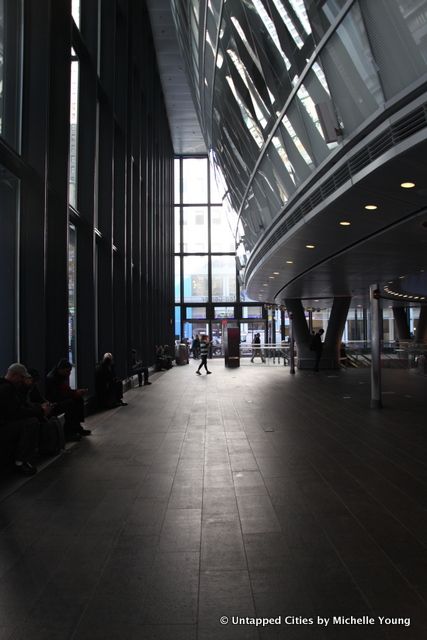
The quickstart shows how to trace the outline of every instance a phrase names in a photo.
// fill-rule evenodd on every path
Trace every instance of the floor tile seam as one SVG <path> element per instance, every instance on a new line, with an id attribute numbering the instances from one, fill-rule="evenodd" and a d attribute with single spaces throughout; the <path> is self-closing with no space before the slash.
<path id="1" fill-rule="evenodd" d="M 409 580 L 400 568 L 396 564 L 390 556 L 381 546 L 355 513 L 349 508 L 327 479 L 316 469 L 315 469 L 323 481 L 336 496 L 339 501 L 361 528 L 377 549 L 380 556 L 384 556 L 397 574 L 399 575 L 410 590 L 422 603 L 425 607 L 427 604 L 427 600 Z M 322 523 L 321 519 L 317 516 L 317 512 L 311 508 L 309 503 L 309 508 L 312 516 L 320 527 L 330 543 L 340 561 L 343 565 L 353 581 L 356 585 L 359 591 L 364 592 L 358 584 L 350 569 L 344 561 L 335 544 L 331 538 L 327 530 Z"/>
<path id="2" fill-rule="evenodd" d="M 109 552 L 106 554 L 99 572 L 98 578 L 92 588 L 90 594 L 84 607 L 83 607 L 78 619 L 75 624 L 70 640 L 74 637 L 82 618 L 94 596 L 94 593 L 98 586 L 105 570 L 105 567 L 110 558 L 112 550 L 115 544 L 115 540 L 112 539 L 110 546 Z M 28 610 L 28 614 L 25 619 L 25 623 L 26 625 L 31 618 L 32 612 L 38 607 L 38 603 L 44 596 L 44 595 L 53 582 L 67 558 L 68 557 L 64 554 L 62 562 L 58 564 L 55 572 L 50 577 Z M 114 538 L 119 537 L 119 532 L 117 532 L 114 537 Z M 72 544 L 75 544 L 75 540 Z"/>
<path id="3" fill-rule="evenodd" d="M 205 422 L 203 446 L 203 467 L 201 495 L 200 525 L 199 555 L 199 566 L 198 573 L 197 594 L 196 619 L 196 638 L 200 637 L 199 636 L 200 611 L 201 589 L 202 560 L 203 521 L 204 507 L 205 476 L 207 436 L 206 432 L 207 428 L 207 424 Z"/>
<path id="4" fill-rule="evenodd" d="M 398 443 L 394 444 L 390 442 L 390 438 L 384 437 L 378 442 L 376 444 L 368 442 L 355 434 L 351 433 L 351 435 L 355 440 L 360 442 L 365 446 L 378 453 L 386 460 L 399 467 L 401 463 L 395 461 L 389 455 L 385 455 L 380 447 L 381 447 L 381 442 L 385 443 L 388 447 L 394 449 L 401 457 L 406 458 L 408 462 L 415 462 L 419 465 L 425 468 L 427 474 L 427 465 L 424 459 L 417 457 L 403 449 L 398 447 Z M 321 415 L 322 419 L 325 419 L 336 427 L 339 431 L 348 435 L 349 432 L 343 427 L 334 421 L 335 413 L 329 413 L 329 410 L 322 407 L 322 414 L 318 410 L 316 415 Z M 360 427 L 361 430 L 367 435 L 371 437 L 374 435 L 368 428 Z M 340 418 L 341 422 L 346 421 L 350 429 L 354 424 L 349 420 L 345 418 Z M 386 431 L 384 426 L 383 429 L 384 436 L 390 435 Z M 408 470 L 403 467 L 402 468 L 408 475 L 412 475 Z M 398 439 L 405 442 L 403 437 Z M 394 437 L 394 434 L 390 434 Z"/>
<path id="5" fill-rule="evenodd" d="M 322 412 L 325 412 L 327 417 L 331 416 L 333 417 L 328 419 L 332 422 L 336 414 L 329 409 L 327 403 L 321 401 L 312 395 L 305 394 L 305 401 L 309 400 L 311 406 L 316 403 L 320 407 Z M 385 437 L 383 439 L 388 445 L 390 442 L 390 432 L 382 425 L 377 425 L 376 428 L 381 430 Z M 354 420 L 351 420 L 347 413 L 340 417 L 341 422 L 346 422 L 350 428 L 354 426 Z M 392 437 L 405 444 L 408 442 L 406 434 L 401 436 L 393 432 Z M 411 454 L 405 453 L 409 458 L 414 460 L 426 467 L 425 458 L 418 458 Z M 366 435 L 372 437 L 373 433 L 368 427 L 361 426 L 358 424 L 359 431 L 363 431 Z M 397 445 L 392 444 L 391 446 L 402 452 L 402 448 Z M 345 429 L 336 423 L 336 425 L 340 431 L 348 432 Z M 366 442 L 354 434 L 353 434 L 353 438 Z M 367 404 L 366 408 L 371 414 L 372 411 Z M 385 416 L 390 420 L 393 414 Z M 303 389 L 302 391 L 303 395 L 305 392 Z M 334 397 L 335 401 L 337 398 L 335 395 Z M 322 417 L 325 413 L 321 413 Z M 413 446 L 417 446 L 415 442 Z M 317 411 L 319 414 L 319 409 Z"/>
<path id="6" fill-rule="evenodd" d="M 111 558 L 112 553 L 118 542 L 129 519 L 131 509 L 129 509 L 129 514 L 127 519 L 123 523 L 119 530 L 116 533 L 111 545 L 110 550 L 105 559 L 97 581 L 92 590 L 91 595 L 86 604 L 81 614 L 73 632 L 69 640 L 73 640 L 77 632 L 81 622 L 84 616 L 95 596 L 96 591 L 101 582 L 106 568 Z M 148 573 L 152 573 L 152 568 L 159 553 L 159 545 L 157 545 L 157 549 L 153 556 L 151 565 L 147 572 Z M 141 607 L 142 611 L 149 594 L 147 589 L 142 598 Z M 160 443 L 158 448 L 161 447 L 165 440 L 169 429 L 165 433 L 161 443 Z M 138 496 L 136 495 L 133 501 L 133 506 L 137 502 Z M 154 462 L 152 461 L 146 474 L 148 474 Z M 166 507 L 164 517 L 162 523 L 162 529 L 167 509 Z"/>
<path id="7" fill-rule="evenodd" d="M 123 520 L 122 524 L 115 534 L 111 544 L 109 552 L 105 557 L 101 571 L 100 571 L 98 579 L 91 592 L 91 595 L 88 599 L 86 605 L 82 611 L 74 630 L 70 638 L 72 640 L 77 632 L 81 622 L 84 616 L 95 596 L 96 591 L 103 578 L 107 566 L 113 553 L 130 517 L 132 507 L 128 508 L 128 517 Z M 164 433 L 163 437 L 158 447 L 158 450 L 162 446 L 166 438 L 169 428 L 168 431 Z M 144 606 L 149 593 L 145 593 L 142 599 L 142 609 Z M 145 477 L 149 474 L 154 463 L 153 459 L 146 472 Z M 158 553 L 158 548 L 153 556 L 151 568 L 153 566 Z M 132 506 L 135 505 L 138 499 L 138 491 L 133 499 Z"/>
<path id="8" fill-rule="evenodd" d="M 358 428 L 371 435 L 371 430 L 367 427 L 363 427 L 365 416 L 375 416 L 392 422 L 394 426 L 400 426 L 400 422 L 394 424 L 393 421 L 394 412 L 385 415 L 384 412 L 378 412 L 374 414 L 369 406 L 369 402 L 367 400 L 366 407 L 362 409 L 356 405 L 354 406 L 352 416 L 356 417 L 350 421 L 346 414 L 340 418 L 353 426 L 354 422 L 358 423 Z M 331 413 L 333 410 L 329 409 L 330 404 L 338 407 L 338 401 L 339 399 L 337 395 L 332 396 L 330 399 L 332 403 L 328 403 L 323 396 L 321 399 L 313 393 L 309 394 L 306 389 L 300 389 L 294 398 L 302 397 L 301 398 L 305 404 L 309 403 L 311 405 L 315 404 L 321 407 L 323 411 Z M 390 432 L 386 427 L 381 424 L 376 427 L 380 429 L 388 436 Z M 393 434 L 394 437 L 405 442 L 407 441 L 406 434 L 403 435 Z"/>
<path id="9" fill-rule="evenodd" d="M 340 468 L 356 485 L 360 487 L 367 496 L 405 530 L 423 549 L 427 551 L 427 543 L 419 539 L 397 515 L 388 507 L 383 503 L 368 489 L 363 485 L 359 479 L 355 476 L 334 457 L 324 447 L 324 451 L 329 458 L 334 462 L 335 466 Z M 308 457 L 308 461 L 314 471 L 321 477 L 323 481 L 336 496 L 340 502 L 344 505 L 345 509 L 349 511 L 357 520 L 360 523 L 359 517 L 354 514 L 352 510 L 334 487 L 333 485 L 316 465 Z M 321 445 L 316 445 L 321 449 L 322 449 Z M 419 505 L 415 505 L 420 509 Z M 365 529 L 364 525 L 361 526 Z"/>
<path id="10" fill-rule="evenodd" d="M 189 421 L 187 421 L 186 428 L 181 441 L 178 454 L 178 458 L 173 475 L 173 479 L 171 485 L 168 497 L 166 506 L 161 523 L 159 537 L 159 543 L 156 550 L 154 554 L 154 563 L 162 552 L 164 551 L 160 551 L 160 541 L 169 508 L 169 505 L 171 501 L 171 496 L 173 491 L 173 487 L 176 479 L 178 468 L 182 459 L 182 451 L 184 446 L 185 438 L 188 432 L 189 426 Z M 163 443 L 166 438 L 168 434 L 171 429 L 171 425 L 169 425 L 168 429 L 164 436 Z"/>
<path id="11" fill-rule="evenodd" d="M 315 436 L 320 432 L 327 438 L 337 443 L 342 449 L 351 454 L 352 457 L 358 460 L 375 474 L 380 477 L 403 496 L 415 504 L 419 509 L 419 504 L 414 497 L 409 494 L 399 485 L 395 484 L 375 468 L 372 463 L 368 463 L 362 459 L 360 455 L 353 452 L 349 445 L 343 444 L 337 437 L 333 435 L 325 428 L 321 426 L 317 426 L 316 430 L 309 430 L 304 425 L 306 420 L 301 420 L 301 424 L 300 428 L 304 430 L 307 436 L 313 441 Z M 400 466 L 391 459 L 381 453 L 374 448 L 368 446 L 368 451 L 371 451 L 393 466 L 400 471 L 423 486 L 425 483 L 416 476 Z M 327 447 L 319 443 L 317 438 L 316 446 L 325 450 L 327 456 L 332 457 Z M 300 408 L 298 408 L 300 415 L 306 418 L 307 414 Z M 327 418 L 328 422 L 333 421 Z"/>
<path id="12" fill-rule="evenodd" d="M 352 570 L 347 563 L 337 548 L 333 540 L 330 536 L 327 529 L 323 525 L 321 520 L 317 516 L 315 511 L 311 510 L 311 514 L 314 520 L 318 525 L 327 539 L 344 570 L 350 579 L 352 583 L 361 597 L 362 601 L 365 602 L 369 610 L 375 615 L 378 605 L 372 602 L 368 595 L 366 595 L 364 590 L 363 585 L 359 585 L 357 578 L 353 574 Z M 374 545 L 378 548 L 381 554 L 385 555 L 387 559 L 403 580 L 407 585 L 411 592 L 421 600 L 423 605 L 427 604 L 424 599 L 407 579 L 379 545 L 373 540 Z M 385 629 L 385 637 L 388 638 L 389 636 Z M 365 533 L 372 539 L 368 531 Z"/>
<path id="13" fill-rule="evenodd" d="M 237 497 L 235 484 L 230 459 L 230 452 L 228 454 L 231 476 L 233 480 L 233 490 L 239 518 L 239 526 L 243 550 L 248 578 L 251 597 L 253 610 L 256 616 L 257 609 L 256 606 L 256 601 L 252 583 L 248 557 L 244 536 L 240 511 L 239 504 Z M 245 433 L 246 440 L 249 445 L 257 467 L 258 472 L 261 476 L 265 487 L 264 479 L 260 471 L 256 457 L 255 457 L 245 429 L 245 425 L 237 408 L 233 401 L 233 406 Z M 257 632 L 258 640 L 261 637 L 258 628 Z M 225 434 L 225 428 L 224 430 L 224 436 Z M 228 443 L 227 445 L 227 451 L 228 449 Z M 274 512 L 277 518 L 275 510 Z M 273 504 L 272 506 L 274 510 Z"/>

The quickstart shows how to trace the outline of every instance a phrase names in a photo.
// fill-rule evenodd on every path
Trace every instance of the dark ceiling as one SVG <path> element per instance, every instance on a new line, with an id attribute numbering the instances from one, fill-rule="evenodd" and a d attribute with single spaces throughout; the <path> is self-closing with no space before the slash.
<path id="1" fill-rule="evenodd" d="M 169 0 L 146 0 L 148 8 L 159 69 L 170 127 L 174 152 L 179 155 L 206 154 L 207 152 L 205 144 L 194 105 L 191 92 L 177 38 Z"/>

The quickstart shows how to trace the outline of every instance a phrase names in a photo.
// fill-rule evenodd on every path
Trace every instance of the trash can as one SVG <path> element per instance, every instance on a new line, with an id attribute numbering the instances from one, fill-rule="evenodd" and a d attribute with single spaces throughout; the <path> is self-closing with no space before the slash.
<path id="1" fill-rule="evenodd" d="M 181 343 L 177 346 L 176 355 L 176 364 L 178 365 L 182 365 L 189 364 L 189 357 L 188 348 L 186 344 L 185 343 Z"/>

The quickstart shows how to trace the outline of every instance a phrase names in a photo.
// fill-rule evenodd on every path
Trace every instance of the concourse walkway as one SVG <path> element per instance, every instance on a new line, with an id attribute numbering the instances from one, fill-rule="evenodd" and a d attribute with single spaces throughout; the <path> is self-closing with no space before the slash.
<path id="1" fill-rule="evenodd" d="M 384 410 L 369 410 L 369 370 L 290 374 L 286 367 L 224 369 L 222 361 L 208 361 L 213 375 L 195 376 L 196 360 L 187 366 L 177 367 L 155 378 L 152 385 L 128 391 L 125 398 L 129 405 L 88 419 L 95 432 L 0 502 L 0 640 L 213 640 L 425 640 L 427 632 L 427 442 L 425 378 L 398 371 L 384 371 Z M 275 618 L 274 623 L 262 628 L 253 624 L 255 617 Z"/>

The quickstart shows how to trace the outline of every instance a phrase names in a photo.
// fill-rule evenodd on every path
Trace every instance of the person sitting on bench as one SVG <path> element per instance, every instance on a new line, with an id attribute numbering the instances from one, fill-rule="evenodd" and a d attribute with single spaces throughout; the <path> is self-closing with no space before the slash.
<path id="1" fill-rule="evenodd" d="M 13 451 L 14 461 L 16 471 L 27 476 L 34 475 L 37 471 L 34 461 L 38 445 L 40 424 L 48 412 L 47 404 L 37 405 L 28 402 L 26 398 L 28 387 L 27 382 L 31 377 L 25 366 L 20 363 L 13 363 L 9 367 L 5 376 L 0 379 L 0 441 L 2 445 L 10 446 Z"/>
<path id="2" fill-rule="evenodd" d="M 123 388 L 122 381 L 116 377 L 115 372 L 113 355 L 108 352 L 104 354 L 102 361 L 97 366 L 95 372 L 95 388 L 98 406 L 104 409 L 109 409 L 120 406 L 125 406 L 128 404 L 123 401 Z"/>
<path id="3" fill-rule="evenodd" d="M 151 385 L 151 382 L 149 382 L 149 372 L 148 367 L 144 366 L 141 360 L 138 359 L 137 350 L 132 348 L 132 360 L 131 364 L 132 370 L 131 368 L 133 374 L 137 374 L 139 386 L 142 386 L 142 380 L 144 375 L 144 385 Z"/>
<path id="4" fill-rule="evenodd" d="M 86 436 L 91 434 L 90 430 L 85 428 L 80 424 L 85 420 L 84 409 L 84 395 L 89 390 L 84 388 L 80 389 L 71 389 L 69 379 L 73 365 L 66 359 L 61 359 L 58 363 L 48 374 L 46 380 L 46 396 L 49 401 L 54 404 L 53 413 L 55 415 L 65 414 L 64 430 L 66 437 L 70 440 L 80 440 L 82 436 Z"/>

